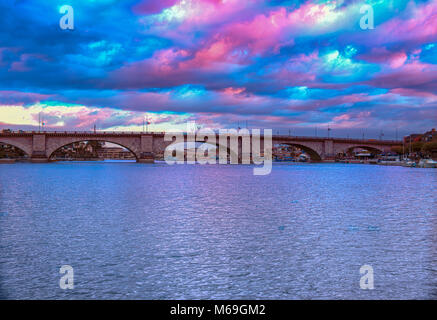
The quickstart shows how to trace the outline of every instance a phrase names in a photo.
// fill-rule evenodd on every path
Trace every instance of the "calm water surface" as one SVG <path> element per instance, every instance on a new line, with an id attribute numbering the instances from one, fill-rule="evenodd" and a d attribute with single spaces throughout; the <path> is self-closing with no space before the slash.
<path id="1" fill-rule="evenodd" d="M 85 162 L 68 163 L 0 165 L 0 299 L 291 299 L 314 298 L 362 299 L 437 298 L 437 213 L 436 204 L 437 170 L 363 165 L 321 164 L 276 164 L 269 176 L 252 176 L 252 166 L 219 165 L 215 166 Z M 72 291 L 59 289 L 59 267 L 65 263 L 74 267 L 75 287 Z M 375 290 L 360 290 L 360 266 L 370 264 L 374 268 Z"/>

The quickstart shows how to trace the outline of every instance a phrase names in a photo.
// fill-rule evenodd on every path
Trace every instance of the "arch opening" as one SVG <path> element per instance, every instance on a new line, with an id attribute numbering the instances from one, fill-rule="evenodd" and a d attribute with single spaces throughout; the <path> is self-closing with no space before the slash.
<path id="1" fill-rule="evenodd" d="M 26 160 L 30 158 L 29 154 L 27 153 L 21 148 L 15 145 L 9 143 L 1 142 L 0 140 L 0 159 L 9 159 L 22 160 Z"/>
<path id="2" fill-rule="evenodd" d="M 172 161 L 181 161 L 182 159 L 177 159 L 177 151 L 180 152 L 182 151 L 184 156 L 183 161 L 195 159 L 196 163 L 198 161 L 197 157 L 198 151 L 203 152 L 204 159 L 215 161 L 219 161 L 219 155 L 220 145 L 216 143 L 216 144 L 209 143 L 206 141 L 199 141 L 195 142 L 183 142 L 177 143 L 172 145 L 172 150 L 170 154 L 166 157 L 164 153 L 157 155 L 157 160 Z M 227 162 L 230 163 L 231 154 L 234 154 L 229 147 L 226 147 L 227 153 Z M 237 155 L 240 163 L 241 158 L 237 153 Z"/>
<path id="3" fill-rule="evenodd" d="M 137 161 L 138 159 L 136 153 L 129 148 L 119 143 L 106 140 L 78 140 L 61 146 L 54 150 L 49 156 L 49 161 L 92 161 L 115 160 Z"/>
<path id="4" fill-rule="evenodd" d="M 373 158 L 378 155 L 382 153 L 383 153 L 383 151 L 374 147 L 366 146 L 352 146 L 347 149 L 344 156 L 349 157 L 353 157 L 359 159 L 364 159 Z"/>
<path id="5" fill-rule="evenodd" d="M 285 161 L 290 160 L 288 161 L 309 162 L 321 162 L 322 160 L 321 156 L 314 150 L 306 146 L 300 144 L 290 143 L 285 143 L 275 144 L 273 147 L 273 158 L 279 161 Z"/>

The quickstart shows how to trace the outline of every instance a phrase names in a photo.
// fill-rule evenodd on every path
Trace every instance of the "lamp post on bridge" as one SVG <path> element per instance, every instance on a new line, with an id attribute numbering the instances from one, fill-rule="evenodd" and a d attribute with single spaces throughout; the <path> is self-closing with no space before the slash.
<path id="1" fill-rule="evenodd" d="M 38 116 L 38 120 L 39 124 L 38 122 L 39 127 L 37 128 L 39 128 L 38 131 L 41 132 L 41 112 L 39 112 Z"/>
<path id="2" fill-rule="evenodd" d="M 144 116 L 146 117 L 143 117 L 143 126 L 142 130 L 144 134 L 144 128 L 146 125 L 146 133 L 148 133 L 148 125 L 150 124 L 148 119 L 148 115 Z"/>

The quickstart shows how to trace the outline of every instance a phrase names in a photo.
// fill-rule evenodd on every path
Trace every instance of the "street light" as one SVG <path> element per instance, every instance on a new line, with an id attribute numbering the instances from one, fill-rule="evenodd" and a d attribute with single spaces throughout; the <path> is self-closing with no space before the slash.
<path id="1" fill-rule="evenodd" d="M 146 126 L 146 134 L 148 131 L 148 127 L 149 123 L 148 119 L 148 115 L 147 114 L 144 118 L 143 116 L 143 126 L 142 130 L 144 134 L 144 126 Z"/>

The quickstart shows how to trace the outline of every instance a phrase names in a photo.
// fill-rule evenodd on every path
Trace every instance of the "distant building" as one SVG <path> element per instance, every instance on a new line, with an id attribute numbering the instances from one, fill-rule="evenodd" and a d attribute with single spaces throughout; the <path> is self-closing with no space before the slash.
<path id="1" fill-rule="evenodd" d="M 421 140 L 422 141 L 424 142 L 437 141 L 437 132 L 435 128 L 433 128 L 433 129 L 423 134 Z"/>
<path id="2" fill-rule="evenodd" d="M 413 142 L 421 141 L 421 139 L 423 135 L 424 134 L 411 134 L 409 135 L 404 137 L 404 143 L 410 143 L 410 141 Z"/>
<path id="3" fill-rule="evenodd" d="M 123 148 L 119 147 L 106 147 L 99 149 L 97 152 L 99 158 L 108 159 L 127 159 L 131 160 L 135 159 L 135 156 L 129 151 Z"/>
<path id="4" fill-rule="evenodd" d="M 435 128 L 433 128 L 433 129 L 423 134 L 411 134 L 409 135 L 404 137 L 404 143 L 415 142 L 425 142 L 436 141 L 437 139 L 437 132 Z"/>
<path id="5" fill-rule="evenodd" d="M 424 146 L 426 150 L 424 153 L 422 148 L 420 151 L 416 150 L 412 153 L 412 157 L 421 158 L 425 155 L 429 156 L 434 159 L 437 159 L 437 148 L 433 147 L 437 141 L 437 132 L 435 128 L 431 129 L 433 130 L 428 131 L 423 134 L 414 134 L 404 137 L 404 142 L 407 146 L 411 142 L 414 148 L 414 143 Z"/>

